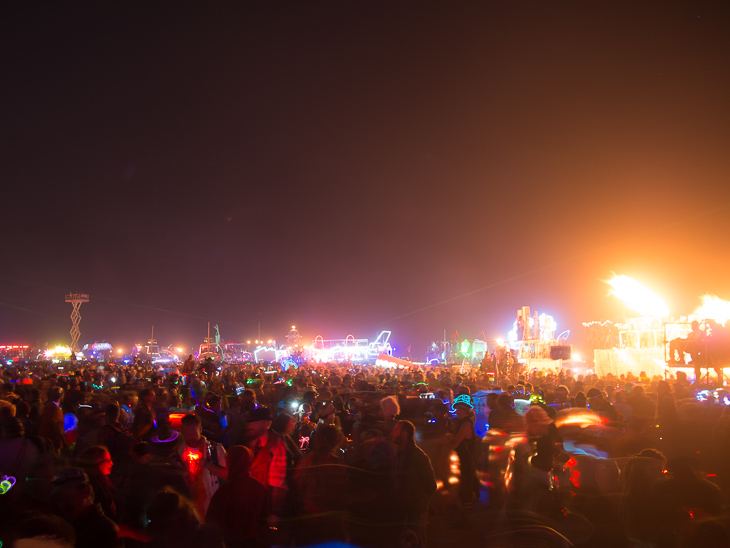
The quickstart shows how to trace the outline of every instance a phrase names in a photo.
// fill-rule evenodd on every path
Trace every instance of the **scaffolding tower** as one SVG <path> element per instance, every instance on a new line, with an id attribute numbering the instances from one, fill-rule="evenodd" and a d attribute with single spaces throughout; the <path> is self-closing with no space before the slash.
<path id="1" fill-rule="evenodd" d="M 72 304 L 73 310 L 71 316 L 72 324 L 72 328 L 70 332 L 71 338 L 72 339 L 71 344 L 72 351 L 75 355 L 79 350 L 78 343 L 80 336 L 80 329 L 79 327 L 81 318 L 80 309 L 81 304 L 89 301 L 89 297 L 88 294 L 82 293 L 70 293 L 65 296 L 65 302 Z"/>

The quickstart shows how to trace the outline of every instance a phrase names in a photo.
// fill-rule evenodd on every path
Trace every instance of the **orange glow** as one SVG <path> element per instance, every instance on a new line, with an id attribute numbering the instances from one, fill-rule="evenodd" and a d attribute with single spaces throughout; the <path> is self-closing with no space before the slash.
<path id="1" fill-rule="evenodd" d="M 694 311 L 693 316 L 701 320 L 704 319 L 712 319 L 716 321 L 720 324 L 724 324 L 730 317 L 730 302 L 723 300 L 716 296 L 707 294 L 702 297 L 702 304 Z"/>
<path id="2" fill-rule="evenodd" d="M 665 302 L 656 294 L 632 278 L 624 275 L 614 275 L 613 279 L 605 282 L 612 287 L 608 294 L 619 298 L 627 307 L 645 317 L 660 318 L 669 316 L 669 309 Z"/>
<path id="3" fill-rule="evenodd" d="M 182 418 L 188 413 L 170 413 L 169 418 L 171 427 L 176 430 L 180 430 Z"/>
<path id="4" fill-rule="evenodd" d="M 558 417 L 555 421 L 557 427 L 572 425 L 578 426 L 582 428 L 593 427 L 601 427 L 601 417 L 589 411 L 585 412 L 581 412 L 573 413 Z"/>

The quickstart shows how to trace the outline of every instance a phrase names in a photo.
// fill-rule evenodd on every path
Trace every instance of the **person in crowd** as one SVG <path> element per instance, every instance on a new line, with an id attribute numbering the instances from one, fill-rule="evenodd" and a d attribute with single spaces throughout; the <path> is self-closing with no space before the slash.
<path id="1" fill-rule="evenodd" d="M 297 464 L 294 474 L 294 481 L 296 488 L 296 514 L 297 518 L 296 533 L 297 542 L 306 545 L 333 542 L 343 542 L 347 539 L 345 518 L 348 505 L 342 494 L 348 490 L 347 474 L 342 451 L 346 441 L 342 433 L 332 424 L 320 428 L 318 435 L 313 441 L 311 449 Z"/>
<path id="2" fill-rule="evenodd" d="M 15 479 L 15 483 L 9 492 L 5 493 L 0 500 L 0 510 L 5 516 L 9 516 L 25 491 L 25 478 L 31 475 L 31 471 L 36 461 L 40 457 L 41 452 L 37 445 L 30 439 L 24 436 L 24 428 L 22 422 L 15 417 L 5 417 L 0 423 L 0 478 L 11 477 Z"/>
<path id="3" fill-rule="evenodd" d="M 152 437 L 150 442 L 140 442 L 130 450 L 131 466 L 120 486 L 122 504 L 119 523 L 123 523 L 132 529 L 141 530 L 146 526 L 145 511 L 155 493 L 165 488 L 170 488 L 189 499 L 191 498 L 185 478 L 187 472 L 175 450 L 178 443 L 178 433 L 167 426 L 158 430 Z"/>
<path id="4" fill-rule="evenodd" d="M 680 453 L 682 444 L 680 416 L 674 396 L 671 392 L 671 387 L 667 381 L 661 380 L 656 387 L 657 400 L 656 413 L 656 422 L 660 439 L 662 451 L 667 457 L 674 457 Z"/>
<path id="5" fill-rule="evenodd" d="M 288 488 L 287 479 L 288 473 L 287 466 L 288 462 L 286 445 L 281 436 L 271 430 L 272 419 L 269 409 L 265 407 L 257 407 L 250 412 L 246 426 L 248 440 L 247 445 L 253 452 L 254 458 L 251 468 L 251 476 L 261 482 L 267 489 L 268 505 L 267 511 L 272 528 L 287 514 Z"/>
<path id="6" fill-rule="evenodd" d="M 100 505 L 94 503 L 94 490 L 86 473 L 81 468 L 64 468 L 52 480 L 52 499 L 59 515 L 70 523 L 74 529 L 76 539 L 75 548 L 121 547 L 121 543 L 118 537 L 117 528 L 113 521 L 105 515 Z"/>
<path id="7" fill-rule="evenodd" d="M 204 525 L 193 503 L 172 489 L 164 488 L 153 496 L 147 508 L 147 513 L 148 524 L 145 531 L 151 539 L 143 545 L 147 548 L 225 548 L 225 542 L 222 536 L 215 527 Z"/>
<path id="8" fill-rule="evenodd" d="M 179 439 L 175 452 L 185 468 L 185 480 L 194 505 L 200 516 L 205 516 L 210 501 L 220 484 L 220 479 L 225 480 L 227 476 L 225 450 L 221 444 L 208 441 L 202 434 L 202 426 L 200 418 L 193 414 L 187 414 L 181 421 L 181 427 L 182 439 Z"/>
<path id="9" fill-rule="evenodd" d="M 219 528 L 225 540 L 227 548 L 255 548 L 257 539 L 262 535 L 262 530 L 266 523 L 266 487 L 259 481 L 251 477 L 251 468 L 254 458 L 252 451 L 244 446 L 234 446 L 229 448 L 226 457 L 228 471 L 228 481 L 218 489 L 212 498 L 205 517 L 206 522 Z"/>
<path id="10" fill-rule="evenodd" d="M 622 476 L 622 494 L 620 510 L 620 520 L 627 538 L 637 546 L 650 546 L 657 540 L 660 517 L 659 512 L 659 502 L 656 497 L 658 485 L 665 480 L 664 475 L 665 458 L 663 454 L 653 449 L 645 449 L 626 462 Z"/>
<path id="11" fill-rule="evenodd" d="M 667 460 L 667 478 L 656 485 L 654 498 L 658 505 L 656 513 L 660 521 L 657 526 L 659 546 L 675 546 L 680 535 L 694 520 L 699 520 L 718 517 L 722 514 L 724 498 L 721 489 L 716 485 L 707 480 L 701 470 L 699 460 L 694 456 L 678 456 Z"/>
<path id="12" fill-rule="evenodd" d="M 123 391 L 119 397 L 120 413 L 119 423 L 126 428 L 131 430 L 133 424 L 135 419 L 135 410 L 138 404 L 138 395 L 134 392 Z"/>
<path id="13" fill-rule="evenodd" d="M 620 431 L 623 427 L 623 418 L 616 408 L 603 394 L 598 388 L 593 387 L 589 389 L 586 395 L 588 400 L 589 408 L 600 416 L 605 423 L 606 427 L 614 429 L 614 431 Z"/>
<path id="14" fill-rule="evenodd" d="M 456 397 L 452 406 L 456 414 L 453 430 L 454 434 L 449 443 L 449 448 L 457 454 L 459 461 L 459 483 L 458 487 L 460 506 L 464 512 L 463 517 L 471 510 L 474 499 L 479 499 L 479 484 L 476 473 L 477 452 L 479 448 L 480 439 L 476 433 L 474 423 L 475 416 L 470 396 L 464 394 Z"/>
<path id="15" fill-rule="evenodd" d="M 117 514 L 115 499 L 115 490 L 109 478 L 114 464 L 110 454 L 105 446 L 92 446 L 85 450 L 77 459 L 79 467 L 85 471 L 88 477 L 94 492 L 94 499 L 96 503 L 100 505 L 106 516 L 113 520 L 116 520 Z"/>
<path id="16" fill-rule="evenodd" d="M 418 545 L 425 548 L 427 544 L 427 522 L 430 497 L 434 494 L 437 488 L 434 471 L 429 458 L 421 448 L 415 443 L 415 425 L 409 421 L 399 419 L 391 432 L 391 438 L 395 444 L 397 457 L 396 498 L 397 520 L 403 523 L 404 528 L 414 532 L 418 541 Z"/>
<path id="17" fill-rule="evenodd" d="M 73 548 L 76 543 L 76 536 L 73 528 L 67 521 L 56 515 L 43 513 L 32 513 L 19 522 L 16 537 L 11 546 L 19 548 L 31 547 L 36 548 Z M 4 537 L 6 541 L 11 539 Z"/>
<path id="18" fill-rule="evenodd" d="M 390 545 L 402 528 L 393 519 L 394 512 L 397 463 L 397 458 L 390 437 L 386 438 L 383 430 L 376 421 L 374 427 L 366 429 L 362 428 L 366 423 L 362 423 L 359 435 L 360 443 L 352 447 L 346 458 L 350 473 L 350 485 L 351 507 L 353 515 L 358 517 L 350 523 L 351 542 L 357 546 L 376 547 Z"/>
<path id="19" fill-rule="evenodd" d="M 32 426 L 28 433 L 36 435 L 39 433 L 40 424 L 40 420 L 43 413 L 43 402 L 41 399 L 41 391 L 37 388 L 32 388 L 27 394 L 27 399 L 30 406 L 29 414 L 29 418 L 32 424 Z"/>
<path id="20" fill-rule="evenodd" d="M 105 409 L 105 423 L 97 432 L 95 438 L 96 444 L 106 447 L 110 454 L 114 463 L 114 473 L 117 474 L 128 469 L 130 462 L 130 458 L 129 454 L 132 447 L 139 443 L 140 439 L 132 435 L 130 431 L 121 424 L 120 419 L 121 408 L 117 403 L 109 403 Z"/>
<path id="21" fill-rule="evenodd" d="M 340 394 L 336 394 L 333 399 L 333 404 L 335 408 L 336 419 L 341 426 L 342 432 L 346 437 L 350 437 L 356 416 L 352 414 L 345 404 L 345 398 Z"/>
<path id="22" fill-rule="evenodd" d="M 203 428 L 203 432 L 207 439 L 219 443 L 224 443 L 226 439 L 227 429 L 227 420 L 226 415 L 222 408 L 222 397 L 212 391 L 207 393 L 204 402 L 204 406 L 200 409 L 199 414 Z"/>
<path id="23" fill-rule="evenodd" d="M 396 396 L 390 395 L 381 399 L 379 403 L 383 419 L 384 428 L 387 434 L 391 433 L 397 422 L 396 418 L 400 412 L 400 407 Z"/>
<path id="24" fill-rule="evenodd" d="M 632 422 L 629 426 L 638 433 L 643 433 L 654 424 L 656 406 L 654 402 L 646 396 L 644 387 L 641 385 L 637 385 L 632 388 L 632 395 L 626 400 L 632 409 Z"/>
<path id="25" fill-rule="evenodd" d="M 685 353 L 689 354 L 692 358 L 693 362 L 697 361 L 699 354 L 704 350 L 705 340 L 705 331 L 700 329 L 699 321 L 695 320 L 691 322 L 691 329 L 686 338 L 676 338 L 670 341 L 669 346 L 669 356 L 668 363 L 672 365 L 681 365 L 685 364 Z"/>
<path id="26" fill-rule="evenodd" d="M 510 434 L 521 432 L 525 432 L 524 418 L 518 414 L 514 408 L 514 398 L 510 393 L 504 392 L 499 395 L 497 399 L 496 408 L 490 412 L 488 419 L 490 430 L 495 430 Z"/>
<path id="27" fill-rule="evenodd" d="M 293 434 L 293 438 L 302 452 L 306 452 L 309 448 L 310 444 L 311 435 L 315 428 L 315 423 L 310 420 L 312 409 L 309 403 L 301 403 L 298 412 L 298 417 Z"/>
<path id="28" fill-rule="evenodd" d="M 287 453 L 287 469 L 289 476 L 287 483 L 290 484 L 291 474 L 299 460 L 302 458 L 302 453 L 297 443 L 294 441 L 293 436 L 297 421 L 293 416 L 286 413 L 281 413 L 272 421 L 271 430 L 279 436 L 285 444 Z"/>
<path id="29" fill-rule="evenodd" d="M 587 408 L 588 404 L 588 399 L 586 394 L 582 390 L 578 390 L 573 398 L 572 397 L 571 407 L 575 409 L 578 408 L 583 409 Z"/>
<path id="30" fill-rule="evenodd" d="M 65 435 L 64 420 L 64 415 L 60 406 L 60 402 L 63 395 L 63 389 L 57 386 L 49 389 L 48 399 L 45 405 L 41 418 L 39 430 L 39 435 L 50 440 L 58 454 L 69 446 Z"/>
<path id="31" fill-rule="evenodd" d="M 131 427 L 131 433 L 145 441 L 149 441 L 155 426 L 155 416 L 153 410 L 156 398 L 155 391 L 151 388 L 147 388 L 142 390 L 139 396 L 139 403 L 135 411 L 134 421 Z"/>

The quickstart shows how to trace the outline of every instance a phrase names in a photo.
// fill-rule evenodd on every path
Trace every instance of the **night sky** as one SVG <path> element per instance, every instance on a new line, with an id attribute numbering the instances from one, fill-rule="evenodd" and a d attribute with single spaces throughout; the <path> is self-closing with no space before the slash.
<path id="1" fill-rule="evenodd" d="M 690 314 L 707 291 L 730 300 L 730 6 L 722 1 L 665 2 L 616 0 L 540 2 L 313 2 L 48 4 L 4 3 L 0 9 L 0 163 L 3 272 L 0 276 L 0 344 L 69 343 L 71 306 L 63 301 L 66 291 L 88 292 L 91 300 L 82 306 L 81 343 L 105 339 L 122 348 L 148 338 L 152 324 L 159 343 L 193 347 L 206 335 L 207 321 L 220 325 L 223 339 L 251 340 L 259 336 L 281 340 L 294 323 L 306 338 L 375 337 L 383 328 L 392 330 L 396 354 L 424 358 L 426 343 L 457 331 L 464 338 L 505 336 L 522 304 L 551 314 L 577 345 L 583 341 L 582 321 L 616 319 L 625 311 L 602 282 L 616 272 L 634 277 L 664 297 L 675 316 Z"/>

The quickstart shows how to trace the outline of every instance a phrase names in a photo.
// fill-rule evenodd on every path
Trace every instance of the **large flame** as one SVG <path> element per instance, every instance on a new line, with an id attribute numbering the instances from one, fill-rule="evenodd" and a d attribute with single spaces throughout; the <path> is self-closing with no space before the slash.
<path id="1" fill-rule="evenodd" d="M 696 317 L 700 319 L 712 319 L 716 321 L 720 324 L 723 324 L 730 319 L 730 302 L 723 300 L 716 296 L 707 294 L 701 297 L 703 303 L 693 312 L 693 317 Z"/>
<path id="2" fill-rule="evenodd" d="M 612 288 L 609 294 L 615 296 L 624 302 L 627 307 L 645 317 L 662 318 L 669 315 L 669 308 L 661 298 L 650 290 L 632 278 L 624 275 L 614 275 L 614 279 L 606 281 Z"/>

